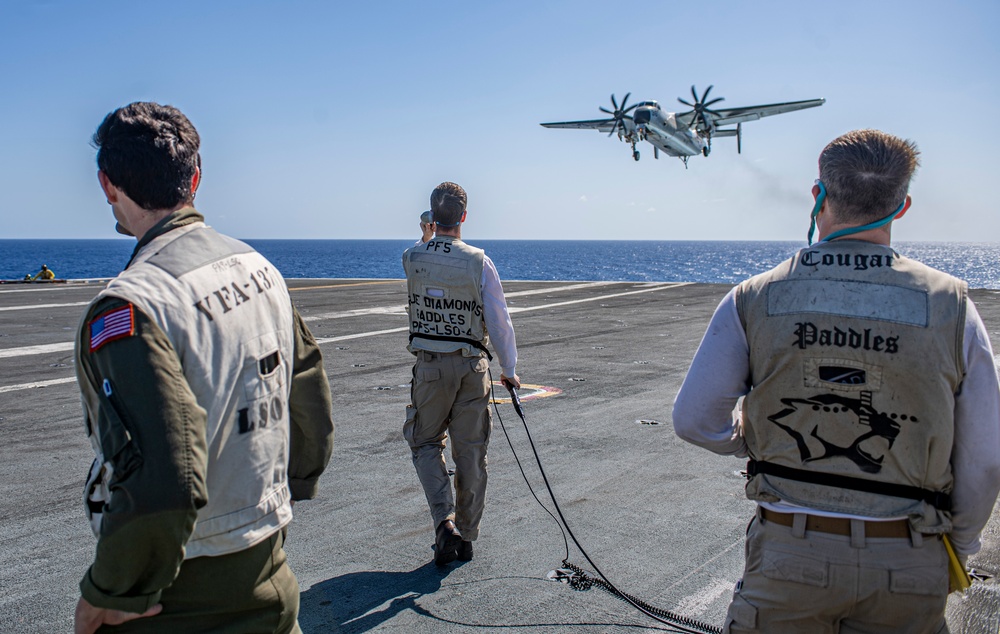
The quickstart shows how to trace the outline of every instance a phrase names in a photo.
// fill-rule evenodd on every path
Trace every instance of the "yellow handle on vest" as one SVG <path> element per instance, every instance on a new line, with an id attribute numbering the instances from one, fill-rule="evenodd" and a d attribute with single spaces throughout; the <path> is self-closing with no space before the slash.
<path id="1" fill-rule="evenodd" d="M 971 578 L 966 569 L 957 556 L 953 548 L 948 535 L 943 535 L 943 541 L 948 555 L 949 581 L 949 593 L 957 591 L 963 592 L 971 586 Z"/>

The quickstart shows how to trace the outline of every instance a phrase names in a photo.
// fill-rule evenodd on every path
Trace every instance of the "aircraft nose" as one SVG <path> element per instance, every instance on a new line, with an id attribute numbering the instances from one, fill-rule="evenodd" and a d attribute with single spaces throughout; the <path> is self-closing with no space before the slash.
<path id="1" fill-rule="evenodd" d="M 634 114 L 634 123 L 637 125 L 645 124 L 649 123 L 650 119 L 650 111 L 646 109 L 636 110 Z"/>

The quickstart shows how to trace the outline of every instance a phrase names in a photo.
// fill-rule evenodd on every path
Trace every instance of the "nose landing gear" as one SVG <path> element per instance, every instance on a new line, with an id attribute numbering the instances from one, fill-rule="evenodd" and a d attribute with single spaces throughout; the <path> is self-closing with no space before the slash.
<path id="1" fill-rule="evenodd" d="M 639 151 L 635 150 L 633 150 L 633 154 L 632 155 L 635 161 L 639 161 L 640 157 L 640 155 Z"/>

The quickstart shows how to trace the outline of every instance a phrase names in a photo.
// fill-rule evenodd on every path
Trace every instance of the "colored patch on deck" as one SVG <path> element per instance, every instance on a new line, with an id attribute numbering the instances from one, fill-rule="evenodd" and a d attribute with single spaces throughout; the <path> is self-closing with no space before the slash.
<path id="1" fill-rule="evenodd" d="M 561 394 L 562 390 L 555 387 L 521 383 L 523 384 L 518 389 L 518 394 L 521 401 L 554 396 Z M 494 394 L 508 394 L 507 389 L 498 381 L 494 381 L 493 386 Z M 510 403 L 512 399 L 508 396 L 499 396 L 491 401 L 495 403 Z"/>

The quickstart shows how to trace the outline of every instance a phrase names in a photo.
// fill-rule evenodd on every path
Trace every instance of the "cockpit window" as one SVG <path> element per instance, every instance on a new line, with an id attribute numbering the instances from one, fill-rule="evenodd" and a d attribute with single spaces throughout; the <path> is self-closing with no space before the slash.
<path id="1" fill-rule="evenodd" d="M 653 108 L 657 110 L 661 109 L 659 105 L 656 101 L 645 101 L 637 104 L 637 107 L 648 106 Z"/>

